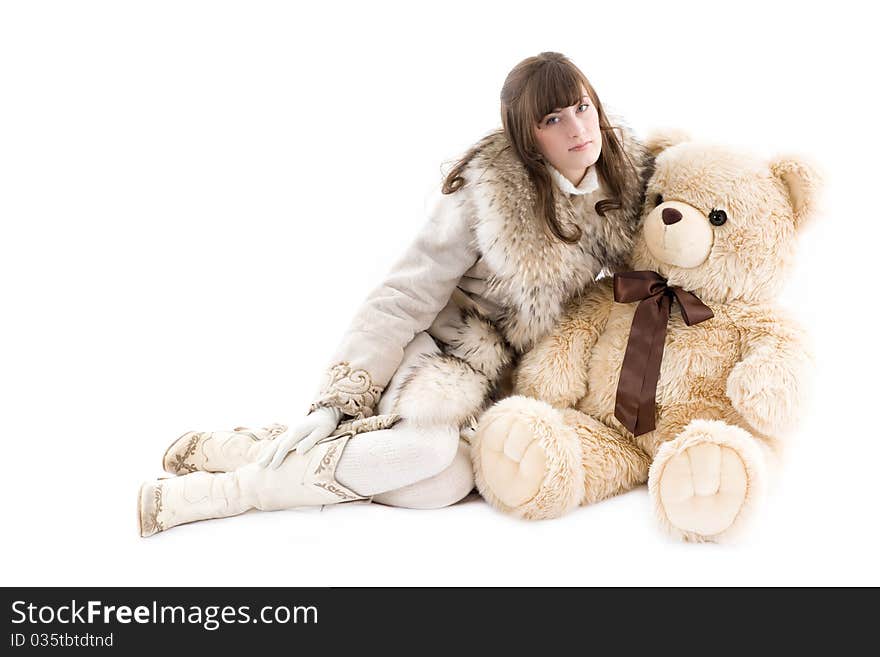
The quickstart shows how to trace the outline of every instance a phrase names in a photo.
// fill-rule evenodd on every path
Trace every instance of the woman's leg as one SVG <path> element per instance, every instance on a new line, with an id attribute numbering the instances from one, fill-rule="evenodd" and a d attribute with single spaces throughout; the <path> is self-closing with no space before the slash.
<path id="1" fill-rule="evenodd" d="M 459 431 L 457 427 L 425 427 L 411 424 L 403 418 L 392 428 L 358 434 L 349 441 L 339 461 L 336 473 L 339 482 L 365 496 L 370 496 L 407 486 L 438 474 L 450 466 L 456 456 L 459 442 Z"/>
<path id="2" fill-rule="evenodd" d="M 464 498 L 474 487 L 472 466 L 470 460 L 468 443 L 461 439 L 458 427 L 435 425 L 417 427 L 404 417 L 398 424 L 386 431 L 363 433 L 350 442 L 340 462 L 337 472 L 340 481 L 365 495 L 372 495 L 375 502 L 393 506 L 412 508 L 437 508 L 453 504 Z M 429 334 L 421 331 L 406 348 L 401 365 L 395 373 L 379 400 L 377 412 L 381 414 L 393 412 L 402 386 L 415 366 L 419 364 L 424 356 L 440 354 L 441 350 Z"/>
<path id="3" fill-rule="evenodd" d="M 466 497 L 474 488 L 473 468 L 470 456 L 470 446 L 463 438 L 459 443 L 457 454 L 450 465 L 440 473 L 410 485 L 373 496 L 373 501 L 381 504 L 399 507 L 418 509 L 434 509 L 452 505 Z"/>
<path id="4" fill-rule="evenodd" d="M 337 474 L 341 483 L 366 495 L 370 495 L 406 486 L 441 472 L 453 462 L 458 441 L 458 430 L 454 428 L 413 426 L 401 419 L 393 428 L 360 433 L 348 445 L 341 458 Z M 260 440 L 251 438 L 252 431 L 217 431 L 213 432 L 192 432 L 195 438 L 201 437 L 196 450 L 184 461 L 186 468 L 175 468 L 168 471 L 182 475 L 197 471 L 213 473 L 232 472 L 256 460 L 261 444 Z"/>
<path id="5" fill-rule="evenodd" d="M 141 489 L 138 506 L 141 536 L 148 536 L 180 524 L 206 519 L 233 516 L 254 508 L 267 511 L 304 506 L 324 505 L 356 500 L 408 486 L 448 470 L 447 476 L 428 483 L 429 496 L 414 504 L 432 506 L 450 504 L 464 486 L 472 486 L 462 470 L 467 454 L 459 449 L 459 432 L 457 428 L 412 426 L 403 420 L 392 428 L 368 432 L 352 437 L 346 435 L 322 442 L 303 455 L 291 452 L 277 469 L 265 468 L 256 463 L 247 464 L 231 472 L 213 473 L 199 471 L 144 484 Z M 415 491 L 408 491 L 407 500 L 413 500 Z"/>
<path id="6" fill-rule="evenodd" d="M 213 473 L 199 471 L 146 483 L 141 486 L 138 504 L 138 514 L 141 536 L 148 536 L 180 524 L 206 519 L 233 516 L 254 508 L 268 511 L 303 506 L 315 506 L 364 499 L 362 495 L 349 489 L 334 478 L 335 470 L 350 436 L 344 435 L 320 443 L 303 456 L 292 452 L 277 469 L 265 468 L 256 463 L 247 464 L 231 472 Z"/>
<path id="7" fill-rule="evenodd" d="M 231 431 L 188 431 L 171 444 L 163 457 L 163 468 L 166 472 L 179 475 L 197 471 L 214 472 L 230 472 L 257 459 L 265 441 L 272 440 L 285 431 L 287 427 L 278 423 L 260 428 L 237 427 Z"/>
<path id="8" fill-rule="evenodd" d="M 212 472 L 230 472 L 257 460 L 266 441 L 273 440 L 287 429 L 286 425 L 276 423 L 260 428 L 237 427 L 233 430 L 203 431 L 188 431 L 173 441 L 163 456 L 163 469 L 172 474 L 181 475 L 197 471 Z M 439 354 L 441 350 L 427 332 L 418 333 L 404 351 L 404 357 L 400 366 L 386 388 L 377 405 L 377 414 L 390 414 L 397 398 L 397 394 L 411 368 L 418 363 L 422 355 Z"/>
<path id="9" fill-rule="evenodd" d="M 142 535 L 149 535 L 176 525 L 197 520 L 235 515 L 252 508 L 271 510 L 316 504 L 329 504 L 372 496 L 409 487 L 418 482 L 425 482 L 423 487 L 408 489 L 387 497 L 384 503 L 423 508 L 448 505 L 465 496 L 473 486 L 466 445 L 460 447 L 460 429 L 456 426 L 415 424 L 404 417 L 393 427 L 325 441 L 302 456 L 292 451 L 277 470 L 263 469 L 255 463 L 243 465 L 231 472 L 212 473 L 194 472 L 176 478 L 143 484 L 139 502 L 139 514 Z M 378 413 L 386 413 L 396 400 L 396 392 L 412 366 L 426 353 L 439 353 L 439 349 L 429 335 L 420 332 L 405 351 L 405 357 L 379 402 Z"/>

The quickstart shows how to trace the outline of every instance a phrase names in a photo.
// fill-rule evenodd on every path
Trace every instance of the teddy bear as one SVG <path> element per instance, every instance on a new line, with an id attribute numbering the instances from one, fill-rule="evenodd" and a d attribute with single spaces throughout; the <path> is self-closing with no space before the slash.
<path id="1" fill-rule="evenodd" d="M 665 132 L 646 140 L 655 160 L 646 188 L 641 227 L 634 240 L 628 270 L 601 279 L 570 302 L 557 326 L 521 358 L 514 373 L 513 394 L 490 407 L 481 415 L 471 448 L 477 487 L 483 498 L 500 510 L 527 519 L 557 518 L 579 505 L 594 503 L 647 482 L 654 514 L 662 527 L 683 541 L 718 542 L 739 535 L 760 503 L 808 396 L 813 359 L 806 333 L 774 303 L 792 263 L 798 235 L 816 208 L 820 177 L 815 167 L 799 157 L 777 157 L 769 161 L 722 145 L 698 142 L 679 132 Z"/>

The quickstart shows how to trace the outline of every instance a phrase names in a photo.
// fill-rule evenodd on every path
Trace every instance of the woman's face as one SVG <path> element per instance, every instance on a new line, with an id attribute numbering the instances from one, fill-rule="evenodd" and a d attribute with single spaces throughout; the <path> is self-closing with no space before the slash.
<path id="1" fill-rule="evenodd" d="M 598 159 L 601 151 L 602 139 L 599 127 L 598 113 L 586 91 L 582 89 L 584 93 L 581 100 L 578 104 L 563 108 L 557 108 L 551 113 L 544 116 L 534 129 L 534 134 L 541 153 L 548 162 L 575 184 L 579 183 L 588 167 L 594 164 Z"/>

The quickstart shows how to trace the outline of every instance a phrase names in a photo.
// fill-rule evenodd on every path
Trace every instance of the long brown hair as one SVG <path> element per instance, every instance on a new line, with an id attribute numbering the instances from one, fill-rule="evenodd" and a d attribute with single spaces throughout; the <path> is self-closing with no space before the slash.
<path id="1" fill-rule="evenodd" d="M 621 194 L 628 179 L 637 174 L 635 165 L 625 152 L 617 134 L 618 128 L 610 124 L 599 98 L 586 76 L 564 55 L 554 52 L 543 52 L 517 64 L 506 77 L 501 93 L 501 109 L 502 129 L 518 157 L 525 167 L 535 187 L 535 211 L 554 236 L 567 243 L 577 243 L 581 236 L 581 229 L 575 225 L 573 234 L 565 234 L 558 221 L 551 177 L 532 130 L 552 109 L 579 104 L 582 95 L 581 88 L 585 89 L 597 110 L 602 139 L 600 155 L 595 166 L 612 197 L 599 200 L 595 205 L 596 213 L 604 217 L 606 211 L 621 208 Z M 442 190 L 444 194 L 454 193 L 466 183 L 463 174 L 465 167 L 481 149 L 482 141 L 470 149 L 454 166 L 446 176 Z"/>

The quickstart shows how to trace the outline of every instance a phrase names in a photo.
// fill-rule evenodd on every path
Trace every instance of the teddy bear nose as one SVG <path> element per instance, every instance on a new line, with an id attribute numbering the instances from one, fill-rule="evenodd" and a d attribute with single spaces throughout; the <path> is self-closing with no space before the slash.
<path id="1" fill-rule="evenodd" d="M 665 208 L 662 213 L 662 220 L 665 225 L 671 225 L 676 223 L 682 219 L 682 214 L 677 210 L 673 208 Z"/>

